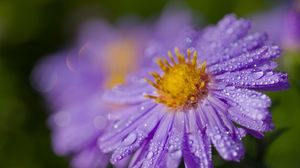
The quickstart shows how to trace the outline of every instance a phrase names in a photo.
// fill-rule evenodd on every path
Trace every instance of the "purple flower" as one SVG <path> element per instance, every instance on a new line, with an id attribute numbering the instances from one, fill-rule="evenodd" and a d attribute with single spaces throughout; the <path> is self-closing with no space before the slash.
<path id="1" fill-rule="evenodd" d="M 113 105 L 103 104 L 100 98 L 103 90 L 123 82 L 127 73 L 137 70 L 147 59 L 140 59 L 140 55 L 144 53 L 144 46 L 147 34 L 142 28 L 132 29 L 123 28 L 121 29 L 116 29 L 104 23 L 94 22 L 85 26 L 78 41 L 78 47 L 49 56 L 41 61 L 33 73 L 33 84 L 37 90 L 41 91 L 46 99 L 49 107 L 52 113 L 49 119 L 49 124 L 52 130 L 53 147 L 56 153 L 60 155 L 73 155 L 72 163 L 72 167 L 84 168 L 97 167 L 105 167 L 108 163 L 108 156 L 102 153 L 98 147 L 97 138 L 101 136 L 104 130 L 109 124 L 106 117 L 106 112 L 119 107 Z"/>
<path id="2" fill-rule="evenodd" d="M 175 16 L 168 12 L 153 26 L 146 25 L 135 28 L 131 26 L 123 26 L 119 29 L 114 28 L 105 23 L 100 22 L 92 22 L 84 26 L 83 31 L 81 31 L 78 42 L 74 48 L 50 56 L 42 60 L 38 65 L 33 72 L 33 86 L 42 93 L 46 100 L 51 112 L 49 122 L 52 131 L 53 147 L 56 153 L 60 155 L 72 155 L 72 167 L 84 168 L 105 167 L 108 163 L 108 155 L 102 153 L 98 146 L 98 137 L 101 137 L 106 127 L 110 124 L 106 117 L 108 112 L 115 113 L 113 112 L 122 108 L 114 104 L 106 104 L 102 102 L 101 97 L 104 90 L 124 82 L 126 75 L 131 72 L 137 71 L 142 67 L 146 66 L 151 58 L 151 49 L 146 50 L 145 45 L 152 42 L 148 36 L 160 36 L 162 41 L 176 35 L 170 31 L 165 34 L 161 34 L 167 28 L 165 24 L 172 25 L 173 31 L 179 30 L 189 22 L 189 14 L 182 12 Z M 121 167 L 126 166 L 127 162 L 126 160 L 116 166 Z M 141 57 L 145 53 L 150 56 Z"/>
<path id="3" fill-rule="evenodd" d="M 276 63 L 272 61 L 280 56 L 279 46 L 267 44 L 267 35 L 260 33 L 249 33 L 252 23 L 243 19 L 238 19 L 233 15 L 228 15 L 215 26 L 211 26 L 200 32 L 190 29 L 180 32 L 170 41 L 153 40 L 152 46 L 161 46 L 154 48 L 150 45 L 153 54 L 158 54 L 162 56 L 155 59 L 159 66 L 141 71 L 129 77 L 126 84 L 114 88 L 103 95 L 106 101 L 120 103 L 126 107 L 115 113 L 110 113 L 109 117 L 113 124 L 100 139 L 100 148 L 105 152 L 112 152 L 111 163 L 116 164 L 123 159 L 131 158 L 129 167 L 151 167 L 155 168 L 172 167 L 177 167 L 183 157 L 186 168 L 200 167 L 213 167 L 212 160 L 212 144 L 224 160 L 240 161 L 244 154 L 242 139 L 247 133 L 257 137 L 262 137 L 264 132 L 269 131 L 273 129 L 272 117 L 268 109 L 271 103 L 270 97 L 257 91 L 276 91 L 288 88 L 287 74 L 274 71 Z"/>
<path id="4" fill-rule="evenodd" d="M 283 43 L 285 48 L 295 49 L 300 50 L 300 12 L 294 9 L 295 10 L 289 10 L 284 17 L 285 17 L 285 19 L 283 23 Z"/>
<path id="5" fill-rule="evenodd" d="M 300 14 L 299 9 L 295 8 L 297 7 L 295 6 L 291 7 L 283 7 L 271 10 L 254 16 L 253 19 L 255 23 L 254 29 L 260 31 L 264 31 L 268 33 L 276 43 L 280 44 L 284 49 L 291 50 L 299 50 L 300 48 Z"/>

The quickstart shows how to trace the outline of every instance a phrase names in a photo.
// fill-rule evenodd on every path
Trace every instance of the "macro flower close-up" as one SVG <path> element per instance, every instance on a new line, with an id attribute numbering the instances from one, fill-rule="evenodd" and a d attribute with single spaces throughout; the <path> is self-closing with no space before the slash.
<path id="1" fill-rule="evenodd" d="M 299 114 L 300 89 L 300 0 L 233 0 L 229 1 L 209 0 L 144 1 L 132 0 L 121 1 L 113 0 L 80 0 L 72 1 L 50 0 L 45 1 L 31 0 L 1 0 L 0 5 L 0 163 L 0 168 L 250 168 L 299 168 L 300 136 Z"/>
<path id="2" fill-rule="evenodd" d="M 225 160 L 240 161 L 243 157 L 245 152 L 241 139 L 247 134 L 260 138 L 264 133 L 273 129 L 272 117 L 268 109 L 271 103 L 270 98 L 259 91 L 279 91 L 288 88 L 287 74 L 274 71 L 277 65 L 273 60 L 280 56 L 280 50 L 278 46 L 268 44 L 266 35 L 262 33 L 249 33 L 252 23 L 243 19 L 238 19 L 233 15 L 227 15 L 215 26 L 211 26 L 201 31 L 189 31 L 184 35 L 178 35 L 180 43 L 174 42 L 174 51 L 169 48 L 161 49 L 161 57 L 155 58 L 160 70 L 154 68 L 148 71 L 152 78 L 142 73 L 133 77 L 123 86 L 118 86 L 107 92 L 104 96 L 108 101 L 117 102 L 126 106 L 123 110 L 109 116 L 115 120 L 111 129 L 100 138 L 100 148 L 105 152 L 113 152 L 111 159 L 113 165 L 124 158 L 132 156 L 129 167 L 178 167 L 182 157 L 186 167 L 212 167 L 212 145 Z M 146 81 L 142 79 L 146 76 Z"/>
<path id="3" fill-rule="evenodd" d="M 55 152 L 61 155 L 73 155 L 72 163 L 73 167 L 105 167 L 108 163 L 108 155 L 103 154 L 98 147 L 97 140 L 103 133 L 105 129 L 109 124 L 105 114 L 111 111 L 116 111 L 122 107 L 115 104 L 106 104 L 102 102 L 100 98 L 103 90 L 112 88 L 115 85 L 124 83 L 127 74 L 136 71 L 146 64 L 147 59 L 151 61 L 151 57 L 146 57 L 142 58 L 143 52 L 146 52 L 144 46 L 147 42 L 151 33 L 155 34 L 160 32 L 166 20 L 172 25 L 174 30 L 180 30 L 182 26 L 175 23 L 180 20 L 189 21 L 189 15 L 185 12 L 175 14 L 171 14 L 167 11 L 153 28 L 146 31 L 141 25 L 139 29 L 122 28 L 118 30 L 102 22 L 92 22 L 85 25 L 79 35 L 79 49 L 71 49 L 67 52 L 63 52 L 56 54 L 50 56 L 40 62 L 33 74 L 33 83 L 40 92 L 43 93 L 51 108 L 52 115 L 49 120 L 49 125 L 52 129 L 53 145 Z"/>

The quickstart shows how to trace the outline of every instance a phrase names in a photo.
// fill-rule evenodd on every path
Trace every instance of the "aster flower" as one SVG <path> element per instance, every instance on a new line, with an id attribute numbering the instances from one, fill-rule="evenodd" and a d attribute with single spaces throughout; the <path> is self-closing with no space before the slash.
<path id="1" fill-rule="evenodd" d="M 160 34 L 166 23 L 173 25 L 174 30 L 180 30 L 182 26 L 180 23 L 188 24 L 189 16 L 186 12 L 182 12 L 174 16 L 167 11 L 155 26 L 138 26 L 137 28 L 123 26 L 119 29 L 114 28 L 106 23 L 97 21 L 86 24 L 80 34 L 77 47 L 50 56 L 40 62 L 33 72 L 33 84 L 35 88 L 41 92 L 46 99 L 51 112 L 49 123 L 52 131 L 53 147 L 55 152 L 60 155 L 72 155 L 72 167 L 84 168 L 105 167 L 108 163 L 108 155 L 102 153 L 98 147 L 98 143 L 97 139 L 102 135 L 109 123 L 106 117 L 106 112 L 122 109 L 117 105 L 103 103 L 100 98 L 103 90 L 124 82 L 125 76 L 130 72 L 136 71 L 147 63 L 151 57 L 140 58 L 145 53 L 151 55 L 149 50 L 145 51 L 145 45 L 149 38 L 153 34 Z M 160 37 L 169 39 L 173 32 L 170 32 Z M 126 167 L 126 161 L 125 161 L 117 166 L 120 167 Z M 163 21 L 168 19 L 168 22 Z"/>
<path id="2" fill-rule="evenodd" d="M 97 138 L 101 135 L 108 123 L 106 117 L 106 112 L 118 107 L 107 105 L 102 103 L 100 97 L 104 89 L 109 88 L 117 84 L 122 83 L 127 73 L 131 72 L 137 69 L 142 65 L 142 60 L 137 56 L 142 55 L 144 41 L 147 35 L 144 30 L 139 28 L 132 30 L 126 28 L 116 29 L 105 23 L 93 22 L 86 25 L 82 31 L 77 44 L 79 49 L 74 48 L 57 54 L 52 55 L 41 61 L 33 73 L 35 88 L 42 92 L 47 101 L 52 113 L 49 120 L 49 124 L 52 130 L 53 145 L 55 152 L 61 155 L 73 155 L 72 163 L 72 167 L 84 168 L 85 167 L 105 167 L 108 163 L 108 157 L 100 151 L 97 145 Z"/>
<path id="3" fill-rule="evenodd" d="M 262 137 L 264 132 L 269 131 L 273 129 L 272 117 L 268 109 L 271 103 L 270 97 L 258 91 L 276 91 L 288 88 L 287 74 L 274 71 L 276 63 L 272 61 L 280 56 L 279 46 L 267 44 L 267 36 L 262 33 L 249 33 L 252 23 L 243 19 L 238 19 L 233 15 L 228 15 L 215 26 L 211 26 L 200 32 L 188 29 L 182 32 L 178 32 L 176 38 L 166 44 L 157 39 L 151 44 L 158 47 L 149 46 L 152 50 L 151 54 L 160 55 L 156 60 L 159 68 L 150 68 L 135 74 L 129 77 L 126 84 L 114 88 L 103 95 L 104 100 L 111 102 L 118 102 L 126 107 L 115 113 L 110 113 L 109 118 L 114 124 L 99 140 L 101 149 L 105 152 L 113 152 L 110 160 L 114 165 L 123 159 L 132 158 L 128 167 L 178 167 L 182 157 L 187 168 L 197 167 L 213 167 L 212 160 L 212 145 L 224 160 L 239 161 L 244 156 L 244 148 L 241 140 L 247 133 L 259 138 Z"/>
<path id="4" fill-rule="evenodd" d="M 292 9 L 286 13 L 285 18 L 283 25 L 284 26 L 283 29 L 284 33 L 283 38 L 283 43 L 285 47 L 285 48 L 296 49 L 300 49 L 300 10 Z"/>
<path id="5" fill-rule="evenodd" d="M 293 6 L 286 6 L 273 9 L 272 10 L 255 15 L 253 18 L 255 24 L 254 29 L 260 31 L 264 31 L 268 33 L 272 39 L 272 40 L 281 45 L 284 49 L 289 50 L 299 50 L 300 48 L 300 5 L 296 3 L 296 2 L 300 3 L 296 0 Z"/>

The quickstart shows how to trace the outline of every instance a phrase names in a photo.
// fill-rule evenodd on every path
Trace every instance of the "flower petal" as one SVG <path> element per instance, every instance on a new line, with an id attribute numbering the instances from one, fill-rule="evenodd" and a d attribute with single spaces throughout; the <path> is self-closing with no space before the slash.
<path id="1" fill-rule="evenodd" d="M 264 62 L 266 62 L 279 56 L 280 52 L 279 47 L 277 46 L 264 46 L 260 48 L 250 52 L 245 52 L 245 53 L 241 55 L 219 63 L 208 67 L 208 70 L 210 74 L 216 75 L 221 74 L 227 72 L 232 72 L 238 70 L 254 67 L 257 65 L 255 64 L 260 64 Z"/>
<path id="2" fill-rule="evenodd" d="M 223 159 L 228 160 L 238 161 L 243 157 L 244 153 L 244 148 L 241 139 L 240 135 L 236 130 L 227 118 L 223 116 L 221 118 L 220 114 L 223 112 L 219 112 L 214 108 L 212 106 L 209 102 L 204 102 L 199 113 L 202 113 L 208 125 L 206 132 L 209 137 L 217 150 Z M 227 126 L 229 122 L 232 126 Z"/>
<path id="3" fill-rule="evenodd" d="M 262 111 L 264 112 L 257 111 L 257 114 L 253 115 L 248 113 L 243 109 L 246 108 L 242 105 L 236 104 L 234 106 L 230 106 L 230 103 L 226 103 L 225 104 L 226 100 L 212 97 L 208 98 L 215 108 L 217 108 L 224 113 L 233 121 L 240 125 L 245 127 L 245 128 L 260 132 L 263 132 L 270 131 L 273 127 L 271 116 L 267 111 Z M 263 94 L 261 98 L 264 98 Z"/>
<path id="4" fill-rule="evenodd" d="M 174 115 L 170 114 L 165 114 L 158 127 L 153 134 L 153 139 L 152 137 L 150 141 L 148 146 L 147 144 L 147 148 L 144 152 L 143 150 L 140 155 L 144 157 L 140 157 L 139 161 L 135 161 L 134 165 L 131 164 L 133 168 L 143 167 L 148 168 L 152 168 L 161 167 L 160 163 L 161 164 L 166 164 L 166 160 L 162 159 L 166 157 L 166 150 L 164 150 L 166 143 L 167 143 L 168 133 L 170 130 L 173 123 L 174 117 Z"/>
<path id="5" fill-rule="evenodd" d="M 107 166 L 109 158 L 108 156 L 103 154 L 95 144 L 91 147 L 85 148 L 85 149 L 81 151 L 77 154 L 73 158 L 71 163 L 72 167 L 77 168 L 82 168 L 87 167 L 91 168 L 98 167 L 103 167 Z"/>
<path id="6" fill-rule="evenodd" d="M 136 87 L 131 87 L 128 85 L 119 85 L 112 89 L 103 93 L 102 96 L 104 100 L 112 103 L 123 104 L 135 104 L 145 100 L 144 93 L 149 92 L 150 92 L 153 90 L 147 82 L 143 79 L 141 81 L 137 81 L 140 83 L 133 86 L 135 86 Z"/>
<path id="7" fill-rule="evenodd" d="M 224 99 L 228 101 L 226 102 L 232 106 L 239 106 L 240 109 L 241 107 L 242 114 L 254 119 L 263 120 L 266 116 L 270 115 L 268 111 L 269 106 L 270 108 L 271 102 L 270 98 L 266 95 L 252 90 L 240 88 L 230 87 L 226 87 L 221 91 L 215 93 L 217 94 L 224 98 Z"/>
<path id="8" fill-rule="evenodd" d="M 242 19 L 237 19 L 235 15 L 227 15 L 214 27 L 210 27 L 204 30 L 204 31 L 200 39 L 198 46 L 203 49 L 204 53 L 211 53 L 210 50 L 214 50 L 215 52 L 220 50 L 229 44 L 236 41 L 238 39 L 242 38 L 247 34 L 250 29 L 251 25 L 249 21 Z M 209 46 L 211 47 L 206 47 L 206 50 L 204 46 Z M 207 59 L 207 55 L 203 55 L 206 57 Z"/>
<path id="9" fill-rule="evenodd" d="M 214 52 L 214 53 L 209 59 L 205 59 L 205 61 L 207 61 L 208 66 L 210 66 L 214 64 L 228 60 L 232 58 L 240 55 L 245 52 L 249 52 L 262 46 L 265 42 L 267 38 L 267 35 L 263 33 L 254 33 L 249 35 L 248 35 L 241 39 L 233 43 L 230 43 L 228 47 L 224 47 L 223 50 L 217 51 L 219 52 Z M 201 51 L 200 54 L 201 56 Z"/>
<path id="10" fill-rule="evenodd" d="M 53 146 L 56 153 L 61 154 L 68 154 L 80 150 L 82 146 L 84 146 L 94 140 L 103 133 L 104 129 L 108 124 L 106 117 L 103 113 L 99 113 L 99 109 L 105 110 L 105 106 L 101 103 L 99 103 L 100 99 L 92 99 L 87 103 L 82 103 L 81 105 L 69 107 L 69 106 L 61 109 L 51 116 L 49 120 L 49 124 L 53 130 L 52 136 L 53 142 Z M 99 120 L 101 122 L 99 125 Z"/>
<path id="11" fill-rule="evenodd" d="M 111 127 L 110 131 L 107 131 L 99 140 L 99 144 L 102 151 L 106 153 L 115 150 L 121 143 L 123 139 L 140 126 L 142 130 L 147 131 L 146 134 L 150 132 L 156 124 L 155 122 L 149 123 L 147 122 L 149 122 L 148 118 L 154 120 L 152 121 L 157 121 L 159 115 L 154 115 L 152 110 L 156 110 L 154 105 L 155 104 L 151 103 L 141 107 L 139 106 L 135 106 L 128 108 L 128 111 L 124 111 L 124 116 L 119 120 L 113 123 L 112 127 Z M 150 124 L 146 126 L 148 127 L 143 127 L 143 124 Z"/>
<path id="12" fill-rule="evenodd" d="M 211 150 L 211 144 L 209 139 L 204 130 L 202 123 L 199 126 L 199 121 L 194 110 L 190 110 L 186 115 L 186 119 L 185 123 L 186 123 L 184 142 L 184 147 L 183 151 L 184 157 L 185 166 L 188 168 L 200 167 L 201 168 L 209 168 L 213 167 L 212 161 Z"/>
<path id="13" fill-rule="evenodd" d="M 247 88 L 252 89 L 256 89 L 268 91 L 276 91 L 285 89 L 289 87 L 287 74 L 285 73 L 269 71 L 263 71 L 259 69 L 248 69 L 240 71 L 227 73 L 217 76 L 216 79 L 220 82 L 218 83 L 223 83 L 228 85 L 232 85 L 236 87 Z"/>
<path id="14" fill-rule="evenodd" d="M 151 131 L 155 131 L 155 127 L 157 126 L 159 122 L 159 118 L 158 118 L 154 115 L 153 115 L 148 118 L 142 123 L 138 122 L 136 123 L 140 123 L 140 126 L 139 126 L 134 130 L 128 133 L 127 135 L 121 142 L 118 146 L 118 147 L 113 153 L 111 160 L 112 163 L 115 164 L 124 158 L 125 158 L 128 156 L 133 154 L 137 149 L 141 147 L 141 146 L 145 140 L 149 135 Z"/>

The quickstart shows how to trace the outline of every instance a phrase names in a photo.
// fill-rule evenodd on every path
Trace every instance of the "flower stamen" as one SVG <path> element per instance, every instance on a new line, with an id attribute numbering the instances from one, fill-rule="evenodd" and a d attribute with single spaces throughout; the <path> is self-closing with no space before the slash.
<path id="1" fill-rule="evenodd" d="M 196 105 L 199 100 L 206 96 L 208 92 L 207 85 L 209 81 L 209 77 L 206 71 L 206 62 L 204 62 L 199 66 L 197 66 L 197 51 L 192 52 L 189 48 L 186 52 L 187 60 L 184 55 L 184 54 L 180 52 L 178 48 L 175 48 L 174 52 L 177 59 L 177 63 L 175 60 L 172 53 L 169 50 L 168 55 L 170 62 L 163 58 L 158 59 L 156 63 L 157 63 L 160 68 L 163 72 L 163 75 L 161 75 L 156 72 L 151 72 L 150 75 L 154 78 L 154 82 L 148 79 L 145 80 L 155 88 L 158 95 L 157 96 L 151 95 L 146 94 L 145 97 L 152 99 L 159 103 L 162 103 L 169 107 L 174 108 L 183 108 L 192 106 Z"/>

